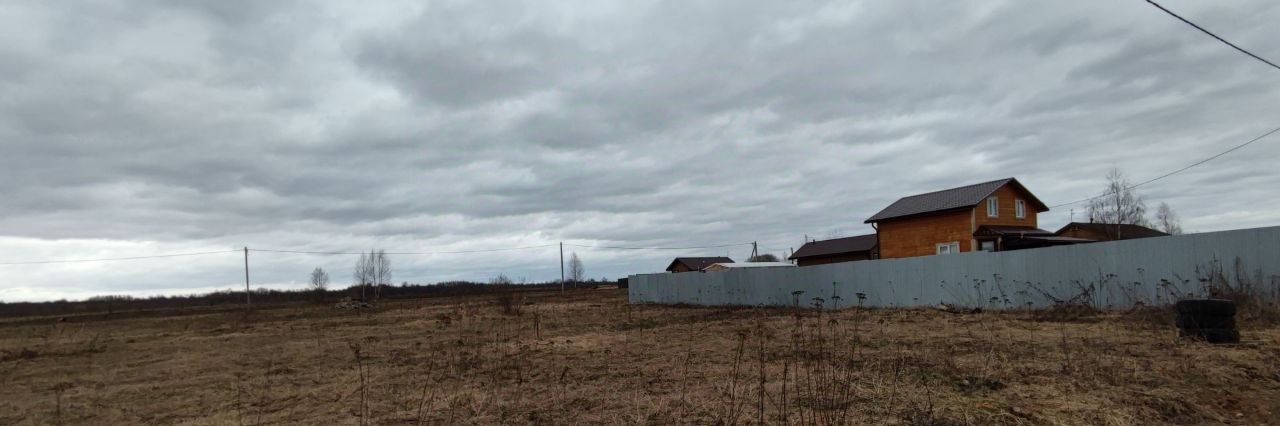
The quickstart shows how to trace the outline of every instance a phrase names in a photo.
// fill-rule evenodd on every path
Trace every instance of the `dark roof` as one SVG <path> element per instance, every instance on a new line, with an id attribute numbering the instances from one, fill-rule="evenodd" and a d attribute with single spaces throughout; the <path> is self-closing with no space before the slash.
<path id="1" fill-rule="evenodd" d="M 722 257 L 676 257 L 666 269 L 668 271 L 673 270 L 678 263 L 682 263 L 692 270 L 701 270 L 715 263 L 735 263 L 731 258 L 720 256 Z"/>
<path id="2" fill-rule="evenodd" d="M 981 225 L 974 233 L 975 236 L 993 236 L 1002 237 L 1009 236 L 1013 237 L 1048 236 L 1056 235 L 1052 232 L 1034 227 L 1024 226 L 988 225 Z"/>
<path id="3" fill-rule="evenodd" d="M 1038 212 L 1049 211 L 1048 207 L 1033 195 L 1014 178 L 1006 178 L 998 180 L 905 197 L 898 200 L 865 221 L 867 223 L 937 212 L 974 207 L 1002 187 L 1009 183 L 1026 195 L 1031 205 Z"/>
<path id="4" fill-rule="evenodd" d="M 1138 225 L 1126 224 L 1117 225 L 1112 224 L 1072 222 L 1058 230 L 1055 234 L 1061 235 L 1070 229 L 1075 228 L 1090 230 L 1098 233 L 1102 233 L 1112 239 L 1130 239 L 1166 236 L 1170 234 Z M 1116 233 L 1118 229 L 1120 238 L 1116 238 Z"/>
<path id="5" fill-rule="evenodd" d="M 1095 241 L 1082 238 L 1055 236 L 1031 236 L 1026 239 L 1050 242 L 1055 242 L 1072 244 L 1077 243 L 1089 243 Z"/>
<path id="6" fill-rule="evenodd" d="M 878 240 L 876 234 L 863 235 L 826 240 L 806 242 L 799 250 L 798 248 L 788 259 L 796 259 L 859 252 L 871 251 L 876 247 Z"/>
<path id="7" fill-rule="evenodd" d="M 1088 243 L 1092 243 L 1097 241 L 1080 238 L 1057 236 L 1051 234 L 1047 235 L 1028 236 L 1021 238 L 1012 238 L 1005 242 L 1003 249 L 1008 250 L 1013 250 L 1025 248 L 1036 248 L 1050 246 L 1055 246 Z"/>

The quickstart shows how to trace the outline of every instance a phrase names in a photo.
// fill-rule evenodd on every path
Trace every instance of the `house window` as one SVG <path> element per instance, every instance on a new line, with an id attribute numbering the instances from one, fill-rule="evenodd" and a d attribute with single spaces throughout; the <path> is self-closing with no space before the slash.
<path id="1" fill-rule="evenodd" d="M 987 199 L 987 217 L 998 217 L 998 200 L 995 196 Z"/>
<path id="2" fill-rule="evenodd" d="M 980 241 L 980 251 L 991 252 L 997 251 L 995 249 L 995 241 Z"/>
<path id="3" fill-rule="evenodd" d="M 1026 216 L 1025 209 L 1025 205 L 1024 201 L 1020 199 L 1015 199 L 1015 216 L 1018 218 L 1025 218 Z"/>
<path id="4" fill-rule="evenodd" d="M 952 254 L 959 253 L 959 246 L 958 242 L 951 242 L 947 243 L 940 243 L 936 245 L 936 254 L 940 255 L 947 254 Z"/>

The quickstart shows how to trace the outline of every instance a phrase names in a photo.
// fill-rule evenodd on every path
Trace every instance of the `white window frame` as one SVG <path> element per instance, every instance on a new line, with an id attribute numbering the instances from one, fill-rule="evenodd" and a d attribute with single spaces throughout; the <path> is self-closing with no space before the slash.
<path id="1" fill-rule="evenodd" d="M 1025 204 L 1024 200 L 1020 199 L 1015 199 L 1015 218 L 1026 218 Z"/>
<path id="2" fill-rule="evenodd" d="M 987 217 L 998 217 L 998 197 L 989 197 L 987 200 Z"/>
<path id="3" fill-rule="evenodd" d="M 996 251 L 995 241 L 989 240 L 979 241 L 979 251 L 992 252 Z M 987 249 L 987 245 L 990 245 L 990 250 Z"/>
<path id="4" fill-rule="evenodd" d="M 953 242 L 939 243 L 935 244 L 935 254 L 939 255 L 946 254 L 955 254 L 959 253 L 959 241 L 951 241 Z M 945 246 L 947 248 L 947 252 L 943 254 L 942 250 Z"/>

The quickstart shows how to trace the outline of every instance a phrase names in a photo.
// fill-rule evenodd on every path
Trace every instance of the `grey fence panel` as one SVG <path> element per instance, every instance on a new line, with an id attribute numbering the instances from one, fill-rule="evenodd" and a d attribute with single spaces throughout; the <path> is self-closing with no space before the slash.
<path id="1" fill-rule="evenodd" d="M 1206 295 L 1202 281 L 1214 273 L 1233 282 L 1246 281 L 1280 297 L 1280 227 L 1260 228 L 993 253 L 977 252 L 950 255 L 852 262 L 796 268 L 740 269 L 721 272 L 631 275 L 628 295 L 632 303 L 691 304 L 713 306 L 812 306 L 820 303 L 825 309 L 855 306 L 888 307 L 932 306 L 941 303 L 970 307 L 1001 308 L 1043 307 L 1072 301 L 1116 310 L 1141 305 L 1170 303 L 1180 297 Z"/>

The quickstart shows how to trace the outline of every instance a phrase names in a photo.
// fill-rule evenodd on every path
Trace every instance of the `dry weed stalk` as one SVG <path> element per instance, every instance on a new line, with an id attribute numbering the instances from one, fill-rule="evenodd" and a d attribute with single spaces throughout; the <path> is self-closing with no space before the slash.
<path id="1" fill-rule="evenodd" d="M 61 382 L 52 387 L 55 395 L 55 405 L 54 422 L 56 425 L 60 425 L 64 424 L 62 416 L 62 398 L 65 392 L 73 386 L 71 382 Z"/>
<path id="2" fill-rule="evenodd" d="M 243 404 L 243 387 L 242 383 L 243 379 L 243 373 L 238 372 L 236 373 L 235 390 L 235 405 L 237 421 L 238 425 L 242 426 L 244 425 Z"/>
<path id="3" fill-rule="evenodd" d="M 768 381 L 766 372 L 767 358 L 768 353 L 766 347 L 766 334 L 762 318 L 757 318 L 755 329 L 755 333 L 758 343 L 757 350 L 758 372 L 757 403 L 757 423 L 761 424 L 765 424 L 765 408 L 767 397 L 767 391 L 766 386 Z"/>
<path id="4" fill-rule="evenodd" d="M 740 391 L 739 380 L 742 363 L 742 359 L 744 355 L 747 335 L 741 331 L 738 335 L 736 348 L 733 359 L 730 376 L 729 385 L 720 391 L 725 407 L 719 418 L 717 423 L 722 424 L 737 424 L 737 421 L 743 407 L 743 402 L 740 397 Z"/>
<path id="5" fill-rule="evenodd" d="M 1195 267 L 1195 273 L 1204 293 L 1213 298 L 1220 298 L 1235 301 L 1238 307 L 1238 316 L 1241 320 L 1263 324 L 1274 324 L 1280 321 L 1280 276 L 1269 276 L 1269 283 L 1260 270 L 1249 271 L 1239 257 L 1234 260 L 1233 271 L 1229 274 L 1218 259 L 1214 258 L 1205 265 Z"/>
<path id="6" fill-rule="evenodd" d="M 424 421 L 423 413 L 425 408 L 430 403 L 434 403 L 434 400 L 437 387 L 432 387 L 428 386 L 432 383 L 432 375 L 434 371 L 437 351 L 433 353 L 428 364 L 426 376 L 421 387 L 421 395 L 418 406 L 416 416 L 417 420 L 416 424 L 421 425 Z M 428 387 L 431 391 L 428 397 Z"/>
<path id="7" fill-rule="evenodd" d="M 367 389 L 366 375 L 362 355 L 362 348 L 360 344 L 356 342 L 349 342 L 349 348 L 351 349 L 358 374 L 359 379 L 358 386 L 358 390 L 360 394 L 360 412 L 359 410 L 360 424 L 363 425 L 368 424 L 369 413 Z"/>

